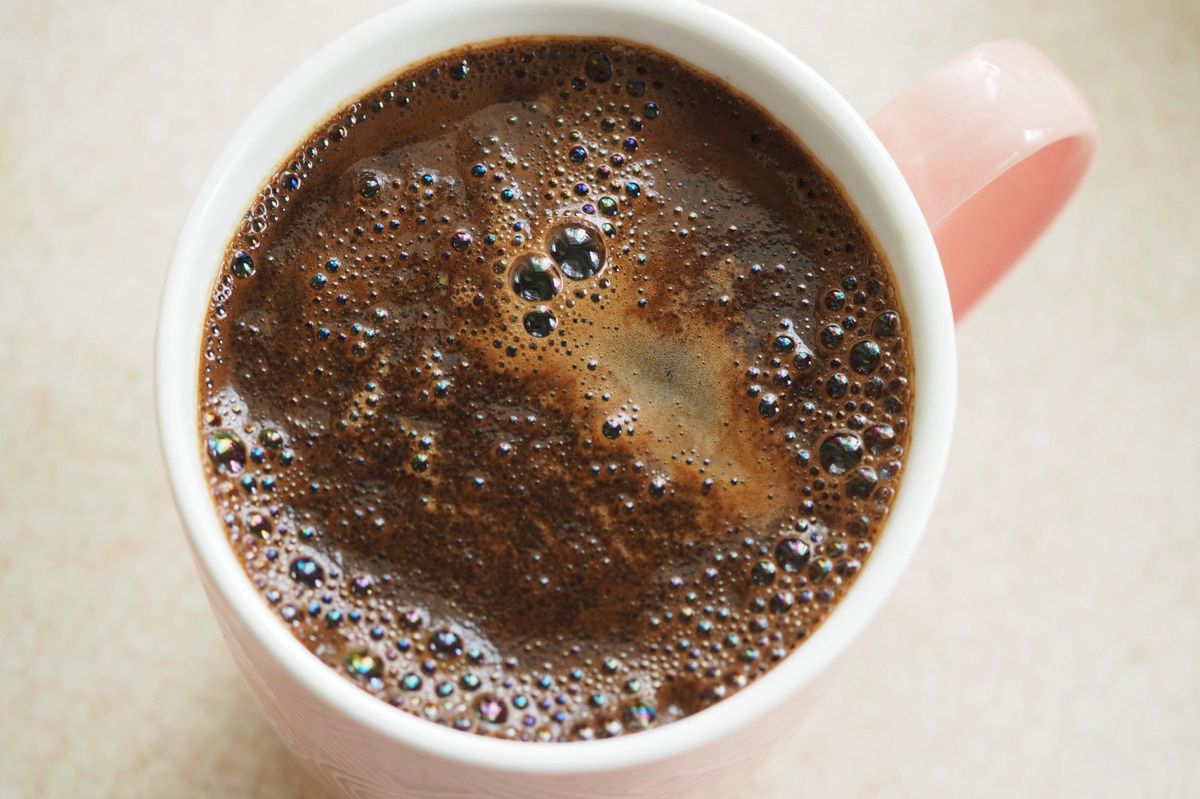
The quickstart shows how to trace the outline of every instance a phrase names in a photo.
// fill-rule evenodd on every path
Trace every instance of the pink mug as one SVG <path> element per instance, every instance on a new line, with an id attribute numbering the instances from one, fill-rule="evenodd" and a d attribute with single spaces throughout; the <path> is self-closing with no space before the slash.
<path id="1" fill-rule="evenodd" d="M 432 0 L 406 3 L 350 31 L 297 68 L 248 118 L 211 171 L 182 228 L 163 293 L 156 354 L 156 388 L 160 436 L 174 494 L 207 595 L 236 661 L 276 731 L 319 781 L 341 796 L 681 797 L 703 791 L 719 795 L 723 778 L 754 760 L 793 726 L 821 695 L 831 667 L 887 597 L 911 557 L 933 504 L 950 443 L 956 381 L 953 318 L 966 312 L 1041 233 L 1076 188 L 1091 160 L 1096 144 L 1096 122 L 1080 94 L 1046 57 L 1027 44 L 1007 40 L 967 52 L 899 97 L 869 123 L 803 62 L 755 29 L 690 0 Z M 909 322 L 915 361 L 915 407 L 906 477 L 878 546 L 840 606 L 806 643 L 748 688 L 693 716 L 657 729 L 607 740 L 546 744 L 498 740 L 455 731 L 408 715 L 370 696 L 318 661 L 296 640 L 243 574 L 208 496 L 197 429 L 199 352 L 206 308 L 224 248 L 263 181 L 320 119 L 407 65 L 471 42 L 545 34 L 623 37 L 667 51 L 747 93 L 790 128 L 839 181 L 891 262 Z"/>

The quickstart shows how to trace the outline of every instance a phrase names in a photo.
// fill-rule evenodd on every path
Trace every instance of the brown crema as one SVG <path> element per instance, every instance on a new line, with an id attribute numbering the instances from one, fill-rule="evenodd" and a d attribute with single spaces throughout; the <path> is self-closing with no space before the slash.
<path id="1" fill-rule="evenodd" d="M 732 88 L 658 51 L 618 40 L 559 39 L 506 41 L 458 50 L 407 70 L 336 113 L 268 181 L 232 240 L 213 292 L 200 370 L 201 433 L 215 504 L 247 574 L 295 634 L 317 657 L 376 696 L 408 712 L 460 729 L 525 740 L 571 740 L 631 733 L 692 714 L 747 685 L 798 646 L 828 616 L 866 561 L 897 491 L 912 404 L 912 364 L 893 278 L 880 251 L 837 186 L 788 130 Z"/>

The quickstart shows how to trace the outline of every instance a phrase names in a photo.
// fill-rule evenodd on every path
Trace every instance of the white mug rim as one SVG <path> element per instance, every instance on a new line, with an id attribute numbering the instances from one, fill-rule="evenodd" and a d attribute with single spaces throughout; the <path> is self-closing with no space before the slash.
<path id="1" fill-rule="evenodd" d="M 606 0 L 602 5 L 576 0 L 440 0 L 406 3 L 374 17 L 336 39 L 296 69 L 248 116 L 207 176 L 181 230 L 163 290 L 156 346 L 155 382 L 160 441 L 172 489 L 197 565 L 251 634 L 295 680 L 357 724 L 395 743 L 451 761 L 509 772 L 547 774 L 594 773 L 664 760 L 732 734 L 797 692 L 828 667 L 873 616 L 897 582 L 915 548 L 930 514 L 949 450 L 956 383 L 953 321 L 946 286 L 933 239 L 907 184 L 867 124 L 839 93 L 794 55 L 752 27 L 692 0 Z M 877 548 L 835 611 L 804 644 L 746 688 L 699 713 L 661 728 L 605 740 L 544 744 L 496 739 L 452 730 L 405 713 L 374 698 L 319 661 L 292 634 L 246 577 L 222 530 L 203 478 L 202 448 L 197 431 L 197 381 L 202 325 L 190 325 L 198 301 L 195 286 L 204 273 L 208 288 L 217 274 L 219 255 L 252 197 L 231 198 L 228 179 L 246 159 L 250 143 L 276 146 L 278 164 L 301 142 L 303 135 L 284 141 L 281 119 L 325 77 L 353 62 L 356 53 L 408 32 L 473 17 L 518 19 L 552 7 L 557 20 L 566 12 L 587 15 L 600 6 L 605 15 L 629 28 L 622 33 L 599 33 L 657 46 L 653 35 L 684 32 L 734 60 L 741 59 L 758 71 L 771 69 L 822 126 L 818 135 L 845 150 L 847 162 L 839 166 L 821 158 L 865 216 L 896 272 L 914 351 L 916 396 L 911 442 L 902 485 Z M 217 218 L 231 220 L 220 242 L 209 231 Z M 572 35 L 561 26 L 517 35 Z M 308 115 L 310 129 L 338 105 Z M 385 71 L 356 89 L 363 92 L 392 74 Z M 501 38 L 465 35 L 462 44 Z M 754 87 L 732 85 L 758 100 Z M 396 63 L 393 72 L 421 58 Z M 685 58 L 703 70 L 703 59 Z M 255 179 L 259 185 L 271 173 L 264 171 Z M 795 132 L 811 148 L 807 134 Z"/>

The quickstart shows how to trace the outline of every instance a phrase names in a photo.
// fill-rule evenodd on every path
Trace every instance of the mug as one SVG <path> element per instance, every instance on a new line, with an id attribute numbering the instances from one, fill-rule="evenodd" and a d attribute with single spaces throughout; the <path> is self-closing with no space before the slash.
<path id="1" fill-rule="evenodd" d="M 881 605 L 904 570 L 925 526 L 948 455 L 955 398 L 954 318 L 966 312 L 1046 227 L 1080 182 L 1097 145 L 1095 120 L 1081 95 L 1043 54 L 1015 40 L 988 44 L 967 52 L 899 97 L 867 123 L 834 89 L 792 54 L 758 31 L 692 0 L 414 0 L 368 21 L 327 46 L 294 72 L 247 118 L 204 182 L 180 232 L 162 296 L 156 354 L 156 399 L 163 456 L 200 576 L 229 648 L 271 723 L 293 753 L 334 793 L 345 796 L 677 797 L 717 789 L 723 777 L 743 769 L 797 723 L 822 693 L 834 663 Z M 655 47 L 718 77 L 755 100 L 798 137 L 842 186 L 892 265 L 913 344 L 915 404 L 906 474 L 877 547 L 837 609 L 804 644 L 744 690 L 671 725 L 612 739 L 564 743 L 529 743 L 488 738 L 436 725 L 386 705 L 326 666 L 298 642 L 246 578 L 224 532 L 208 493 L 198 426 L 198 366 L 206 311 L 225 246 L 263 183 L 321 119 L 408 65 L 472 42 L 545 35 L 612 36 Z"/>

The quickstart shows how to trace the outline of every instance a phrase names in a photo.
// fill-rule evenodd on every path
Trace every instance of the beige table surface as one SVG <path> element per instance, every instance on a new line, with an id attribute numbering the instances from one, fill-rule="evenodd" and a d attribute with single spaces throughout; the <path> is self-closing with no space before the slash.
<path id="1" fill-rule="evenodd" d="M 940 61 L 982 40 L 1019 35 L 1044 47 L 1077 81 L 1098 111 L 1104 138 L 1096 169 L 1059 224 L 959 331 L 960 416 L 940 503 L 911 570 L 856 648 L 832 694 L 762 768 L 746 772 L 742 797 L 847 796 L 1200 796 L 1200 155 L 1200 3 L 1012 0 L 982 4 L 941 0 L 849 5 L 813 0 L 723 0 L 717 5 L 770 33 L 820 71 L 865 114 Z M 151 410 L 151 351 L 157 299 L 176 231 L 201 178 L 244 114 L 282 77 L 322 43 L 390 3 L 299 0 L 254 3 L 0 2 L 0 725 L 0 796 L 320 797 L 270 732 L 226 653 L 195 576 L 161 470 Z"/>

